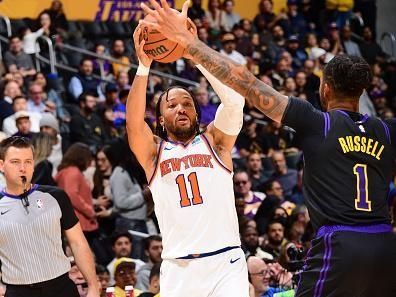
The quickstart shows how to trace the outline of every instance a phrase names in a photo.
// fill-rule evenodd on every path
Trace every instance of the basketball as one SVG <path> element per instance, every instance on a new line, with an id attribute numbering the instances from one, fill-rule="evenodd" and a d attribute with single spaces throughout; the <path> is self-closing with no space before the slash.
<path id="1" fill-rule="evenodd" d="M 170 63 L 175 61 L 179 59 L 183 56 L 185 49 L 177 43 L 168 39 L 163 35 L 155 29 L 145 26 L 144 26 L 141 33 L 140 40 L 144 39 L 146 43 L 143 48 L 144 51 L 147 55 L 149 57 L 156 61 L 163 63 Z M 155 19 L 149 15 L 145 16 L 145 20 L 151 21 L 155 21 Z"/>

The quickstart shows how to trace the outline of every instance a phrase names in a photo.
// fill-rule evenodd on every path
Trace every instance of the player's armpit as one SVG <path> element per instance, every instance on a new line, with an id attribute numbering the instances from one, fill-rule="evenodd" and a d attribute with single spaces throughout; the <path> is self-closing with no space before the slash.
<path id="1" fill-rule="evenodd" d="M 234 136 L 228 135 L 216 128 L 212 121 L 207 127 L 205 133 L 210 144 L 213 148 L 217 155 L 227 168 L 231 171 L 233 170 L 233 166 L 231 152 L 236 140 L 237 136 L 235 134 Z"/>

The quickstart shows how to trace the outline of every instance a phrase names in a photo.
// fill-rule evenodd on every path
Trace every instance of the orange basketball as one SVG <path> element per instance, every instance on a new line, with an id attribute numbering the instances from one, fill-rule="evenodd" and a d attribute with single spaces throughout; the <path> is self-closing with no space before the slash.
<path id="1" fill-rule="evenodd" d="M 168 39 L 158 31 L 150 27 L 144 26 L 141 34 L 140 41 L 143 37 L 146 42 L 143 48 L 145 53 L 152 59 L 162 63 L 170 63 L 175 61 L 179 59 L 183 56 L 185 49 L 177 43 Z M 153 21 L 155 19 L 149 15 L 145 16 L 145 20 Z"/>

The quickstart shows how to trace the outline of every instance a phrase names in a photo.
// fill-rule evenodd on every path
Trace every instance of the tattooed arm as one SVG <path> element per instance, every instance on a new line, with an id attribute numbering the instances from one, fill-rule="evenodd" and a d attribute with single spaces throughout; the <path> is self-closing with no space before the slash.
<path id="1" fill-rule="evenodd" d="M 282 117 L 288 103 L 288 98 L 258 79 L 243 66 L 236 63 L 205 45 L 187 29 L 187 13 L 189 1 L 184 3 L 181 13 L 169 7 L 166 0 L 160 0 L 161 6 L 154 0 L 149 0 L 153 10 L 144 4 L 141 4 L 142 9 L 148 14 L 155 18 L 156 22 L 141 20 L 140 22 L 156 29 L 169 39 L 177 42 L 181 45 L 186 48 L 187 54 L 196 64 L 200 64 L 222 82 L 232 88 L 243 96 L 252 104 L 270 118 L 278 122 L 282 121 Z"/>
<path id="2" fill-rule="evenodd" d="M 288 102 L 288 97 L 281 94 L 274 89 L 258 79 L 245 67 L 234 62 L 218 52 L 211 49 L 202 42 L 195 38 L 194 42 L 187 44 L 187 51 L 195 63 L 200 64 L 222 82 L 232 88 L 243 96 L 252 104 L 266 115 L 277 122 L 281 121 Z"/>

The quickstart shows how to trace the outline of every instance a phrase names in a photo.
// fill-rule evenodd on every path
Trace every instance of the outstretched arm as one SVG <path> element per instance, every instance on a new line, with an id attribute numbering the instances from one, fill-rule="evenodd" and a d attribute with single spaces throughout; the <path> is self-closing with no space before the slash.
<path id="1" fill-rule="evenodd" d="M 156 146 L 155 137 L 150 129 L 144 120 L 146 103 L 146 92 L 148 80 L 148 76 L 149 68 L 152 62 L 143 51 L 144 39 L 139 43 L 139 36 L 142 28 L 139 25 L 134 32 L 134 37 L 135 49 L 139 59 L 139 67 L 135 77 L 127 99 L 126 108 L 126 124 L 129 146 L 146 172 L 146 176 L 150 176 L 154 166 L 154 160 L 156 152 Z"/>
<path id="2" fill-rule="evenodd" d="M 141 22 L 153 27 L 159 31 L 169 39 L 177 42 L 185 48 L 195 63 L 200 64 L 222 82 L 241 94 L 247 100 L 266 115 L 277 122 L 281 121 L 288 102 L 288 98 L 255 77 L 247 68 L 232 61 L 228 58 L 215 51 L 207 46 L 191 33 L 187 28 L 187 13 L 189 1 L 185 2 L 181 13 L 171 9 L 165 0 L 160 0 L 162 7 L 154 0 L 150 0 L 151 5 L 155 9 L 151 9 L 142 3 L 142 9 L 156 19 L 156 23 L 143 20 Z"/>

